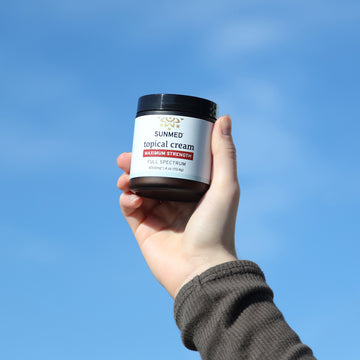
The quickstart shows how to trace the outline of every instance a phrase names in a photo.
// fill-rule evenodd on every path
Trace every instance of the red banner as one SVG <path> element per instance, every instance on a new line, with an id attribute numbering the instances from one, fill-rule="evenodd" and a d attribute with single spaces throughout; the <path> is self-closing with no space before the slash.
<path id="1" fill-rule="evenodd" d="M 159 157 L 176 158 L 189 160 L 193 160 L 193 152 L 178 151 L 172 150 L 152 149 L 150 150 L 143 150 L 143 157 Z"/>

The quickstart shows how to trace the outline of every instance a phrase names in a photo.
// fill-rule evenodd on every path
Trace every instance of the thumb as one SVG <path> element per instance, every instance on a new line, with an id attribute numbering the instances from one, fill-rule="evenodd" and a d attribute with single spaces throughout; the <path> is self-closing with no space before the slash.
<path id="1" fill-rule="evenodd" d="M 240 191 L 237 174 L 236 157 L 236 151 L 231 134 L 231 129 L 232 127 L 230 115 L 226 115 L 219 118 L 214 125 L 211 144 L 213 160 L 211 189 L 212 187 L 216 191 L 221 191 L 222 194 L 227 193 L 231 196 L 239 198 Z"/>

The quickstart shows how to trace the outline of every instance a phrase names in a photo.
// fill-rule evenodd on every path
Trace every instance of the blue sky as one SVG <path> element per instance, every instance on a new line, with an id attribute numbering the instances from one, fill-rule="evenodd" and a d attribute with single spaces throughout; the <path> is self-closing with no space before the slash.
<path id="1" fill-rule="evenodd" d="M 121 172 L 116 166 L 117 154 L 131 149 L 133 125 L 138 97 L 145 94 L 163 92 L 201 96 L 218 102 L 221 114 L 232 114 L 242 194 L 236 232 L 238 257 L 255 261 L 262 267 L 275 293 L 275 300 L 288 321 L 320 359 L 358 359 L 357 349 L 360 293 L 358 278 L 360 177 L 359 162 L 360 4 L 355 1 L 195 1 L 147 1 L 128 2 L 110 0 L 2 1 L 0 8 L 0 278 L 0 357 L 8 360 L 199 359 L 199 355 L 184 348 L 172 316 L 173 302 L 162 287 L 153 279 L 120 212 L 116 181 Z"/>

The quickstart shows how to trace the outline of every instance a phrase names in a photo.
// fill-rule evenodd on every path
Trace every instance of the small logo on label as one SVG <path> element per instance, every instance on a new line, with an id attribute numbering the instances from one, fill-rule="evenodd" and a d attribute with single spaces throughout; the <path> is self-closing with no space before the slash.
<path id="1" fill-rule="evenodd" d="M 160 124 L 161 127 L 164 127 L 168 129 L 169 130 L 180 128 L 180 124 L 183 119 L 183 118 L 174 117 L 164 116 L 159 116 Z"/>

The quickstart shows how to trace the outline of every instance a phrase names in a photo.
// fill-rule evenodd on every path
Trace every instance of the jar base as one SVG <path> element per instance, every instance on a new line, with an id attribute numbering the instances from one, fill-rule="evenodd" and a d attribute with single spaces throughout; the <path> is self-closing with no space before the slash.
<path id="1" fill-rule="evenodd" d="M 189 180 L 175 178 L 159 177 L 139 177 L 130 179 L 130 190 L 139 196 L 161 200 L 168 201 L 198 202 L 209 187 L 209 185 L 205 183 Z"/>

